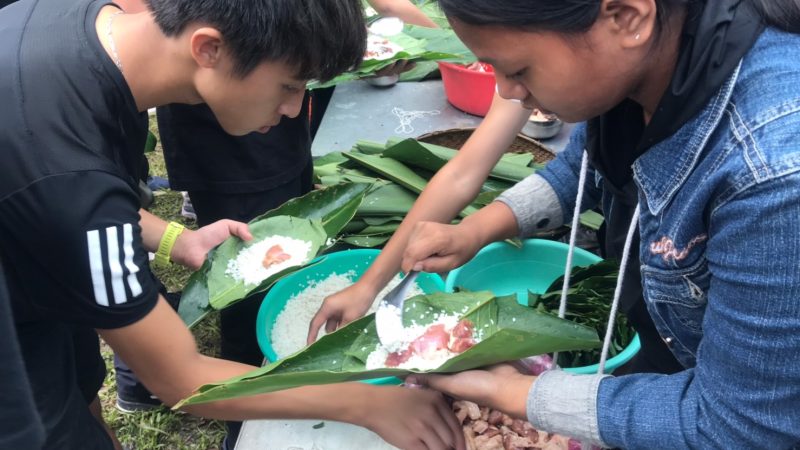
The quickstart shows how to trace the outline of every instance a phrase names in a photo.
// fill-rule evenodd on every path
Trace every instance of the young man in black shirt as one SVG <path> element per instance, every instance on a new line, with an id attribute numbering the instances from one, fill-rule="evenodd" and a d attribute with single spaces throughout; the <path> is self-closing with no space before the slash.
<path id="1" fill-rule="evenodd" d="M 363 53 L 365 39 L 359 0 L 148 0 L 148 12 L 127 15 L 106 0 L 22 0 L 0 10 L 0 32 L 6 45 L 0 48 L 0 161 L 0 256 L 5 261 L 14 320 L 35 403 L 46 432 L 45 449 L 113 449 L 112 440 L 89 410 L 103 377 L 95 330 L 128 363 L 149 389 L 169 406 L 201 385 L 242 374 L 255 367 L 199 355 L 192 337 L 173 309 L 158 295 L 146 253 L 160 249 L 159 256 L 198 269 L 209 250 L 231 235 L 251 239 L 245 224 L 224 219 L 195 231 L 182 231 L 140 209 L 137 186 L 139 163 L 146 136 L 146 109 L 169 103 L 207 103 L 227 133 L 235 135 L 267 131 L 284 116 L 298 115 L 307 78 L 326 79 L 357 63 Z M 278 417 L 292 418 L 311 417 L 357 423 L 376 431 L 392 444 L 408 448 L 464 447 L 460 428 L 439 394 L 417 390 L 351 384 L 314 386 L 189 407 L 191 413 L 227 420 Z"/>
<path id="2" fill-rule="evenodd" d="M 21 355 L 14 326 L 2 264 L 0 264 L 0 342 L 4 343 L 0 347 L 0 382 L 2 386 L 0 390 L 0 449 L 17 449 L 36 450 L 42 448 L 44 441 L 44 428 L 35 407 L 32 394 Z"/>

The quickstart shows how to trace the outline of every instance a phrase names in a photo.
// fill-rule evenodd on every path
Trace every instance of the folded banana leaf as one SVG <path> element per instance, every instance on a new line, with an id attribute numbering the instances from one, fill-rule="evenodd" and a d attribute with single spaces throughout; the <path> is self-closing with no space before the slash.
<path id="1" fill-rule="evenodd" d="M 413 205 L 417 198 L 417 195 L 405 188 L 395 183 L 389 183 L 375 188 L 368 193 L 359 207 L 356 214 L 359 217 L 365 217 L 369 216 L 378 217 L 386 217 L 405 216 Z"/>
<path id="2" fill-rule="evenodd" d="M 439 313 L 456 314 L 471 321 L 480 335 L 480 342 L 430 372 L 451 373 L 549 352 L 596 348 L 601 344 L 595 330 L 517 304 L 515 297 L 495 297 L 491 292 L 462 292 L 449 294 L 440 293 L 419 296 L 406 300 L 403 320 L 408 326 L 412 321 L 425 325 L 431 323 L 434 315 Z M 193 395 L 179 403 L 176 407 L 245 396 L 309 385 L 326 384 L 389 376 L 401 376 L 420 371 L 395 368 L 366 369 L 366 357 L 378 343 L 373 314 L 351 323 L 291 356 L 249 373 L 223 382 L 202 386 Z"/>
<path id="3" fill-rule="evenodd" d="M 401 162 L 392 158 L 356 153 L 345 153 L 346 157 L 371 170 L 378 173 L 387 179 L 391 180 L 412 191 L 418 193 L 422 192 L 427 185 L 427 180 L 418 174 L 413 170 Z"/>
<path id="4" fill-rule="evenodd" d="M 318 250 L 324 249 L 329 238 L 336 236 L 347 223 L 351 220 L 371 186 L 367 184 L 346 183 L 315 191 L 290 201 L 250 222 L 250 228 L 256 240 L 274 234 L 305 239 L 312 241 L 313 254 L 309 255 L 309 261 L 315 257 Z M 229 260 L 237 254 L 233 252 L 234 247 L 239 247 L 245 244 L 236 238 L 230 238 L 210 252 L 204 265 L 190 277 L 183 292 L 178 312 L 180 316 L 189 327 L 196 324 L 213 309 L 221 309 L 252 294 L 264 291 L 277 279 L 268 280 L 253 289 L 232 286 L 233 278 L 223 276 Z"/>
<path id="5" fill-rule="evenodd" d="M 448 148 L 431 144 L 421 143 L 412 139 L 406 139 L 386 149 L 383 153 L 384 157 L 392 158 L 401 162 L 435 172 L 457 155 L 458 151 Z M 490 176 L 497 179 L 513 182 L 518 182 L 535 172 L 535 169 L 502 158 L 491 171 Z"/>
<path id="6" fill-rule="evenodd" d="M 346 157 L 383 176 L 418 194 L 422 192 L 427 185 L 428 181 L 413 170 L 401 162 L 389 157 L 363 154 L 357 153 L 345 153 Z M 479 211 L 475 206 L 469 205 L 460 214 L 461 218 Z M 409 141 L 416 143 L 413 139 Z"/>

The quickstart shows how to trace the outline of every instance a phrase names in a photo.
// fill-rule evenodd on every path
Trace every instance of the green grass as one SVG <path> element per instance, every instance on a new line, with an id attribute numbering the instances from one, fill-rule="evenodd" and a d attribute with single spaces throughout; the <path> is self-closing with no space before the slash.
<path id="1" fill-rule="evenodd" d="M 180 412 L 175 412 L 163 407 L 154 411 L 129 414 L 124 414 L 115 409 L 116 393 L 116 385 L 114 379 L 113 354 L 108 346 L 102 344 L 102 353 L 109 371 L 100 394 L 105 419 L 123 445 L 132 450 L 205 450 L 218 449 L 226 431 L 223 422 L 199 418 Z M 188 227 L 196 228 L 195 223 L 180 216 L 182 198 L 179 192 L 167 191 L 156 192 L 155 202 L 149 211 L 162 218 L 179 222 Z M 211 314 L 192 330 L 201 352 L 210 356 L 219 356 L 219 314 Z M 155 274 L 165 285 L 169 292 L 176 292 L 182 289 L 190 274 L 188 270 L 180 266 L 172 266 L 165 269 L 153 269 Z M 155 152 L 148 154 L 151 175 L 167 177 L 160 143 Z M 151 130 L 157 134 L 156 122 L 151 117 Z"/>

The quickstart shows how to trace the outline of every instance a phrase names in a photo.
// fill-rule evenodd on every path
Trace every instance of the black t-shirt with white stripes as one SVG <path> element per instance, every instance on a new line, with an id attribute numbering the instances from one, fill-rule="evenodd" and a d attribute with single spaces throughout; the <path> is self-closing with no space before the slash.
<path id="1" fill-rule="evenodd" d="M 85 402 L 77 384 L 96 377 L 97 340 L 84 338 L 95 329 L 114 329 L 134 323 L 151 311 L 157 300 L 157 289 L 141 239 L 139 223 L 138 168 L 146 138 L 147 116 L 138 111 L 125 79 L 103 49 L 95 30 L 95 19 L 105 0 L 22 0 L 0 10 L 0 29 L 4 44 L 0 52 L 0 152 L 0 258 L 4 259 L 15 323 L 36 402 L 49 438 L 44 448 L 109 448 L 110 442 L 101 428 L 75 406 Z"/>

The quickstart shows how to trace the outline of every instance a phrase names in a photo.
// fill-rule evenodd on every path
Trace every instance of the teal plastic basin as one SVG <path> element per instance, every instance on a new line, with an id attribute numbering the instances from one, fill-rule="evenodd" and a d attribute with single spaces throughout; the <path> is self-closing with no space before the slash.
<path id="1" fill-rule="evenodd" d="M 271 362 L 278 360 L 278 356 L 272 346 L 271 337 L 273 327 L 277 317 L 285 307 L 288 300 L 306 288 L 309 281 L 321 281 L 333 274 L 344 274 L 351 271 L 355 273 L 354 281 L 361 277 L 381 251 L 373 249 L 357 249 L 332 253 L 316 258 L 321 263 L 306 268 L 283 278 L 274 285 L 265 296 L 258 313 L 256 325 L 256 334 L 258 343 L 265 357 Z M 443 280 L 436 274 L 423 273 L 418 277 L 416 282 L 424 293 L 442 292 L 446 289 Z M 401 380 L 394 377 L 386 377 L 364 381 L 373 384 L 400 384 Z M 298 327 L 308 328 L 308 324 L 297 324 Z"/>
<path id="2" fill-rule="evenodd" d="M 555 241 L 535 239 L 524 240 L 522 249 L 504 242 L 490 244 L 477 253 L 475 257 L 463 266 L 450 272 L 445 285 L 447 292 L 453 292 L 457 286 L 473 291 L 488 290 L 499 296 L 516 294 L 519 304 L 527 305 L 528 291 L 543 293 L 555 279 L 563 275 L 569 245 Z M 631 359 L 640 349 L 638 333 L 628 346 L 620 353 L 607 361 L 605 371 L 609 373 Z M 573 267 L 587 266 L 600 261 L 600 257 L 577 247 L 573 255 Z M 595 365 L 564 369 L 572 373 L 585 374 L 596 373 L 599 367 Z"/>

